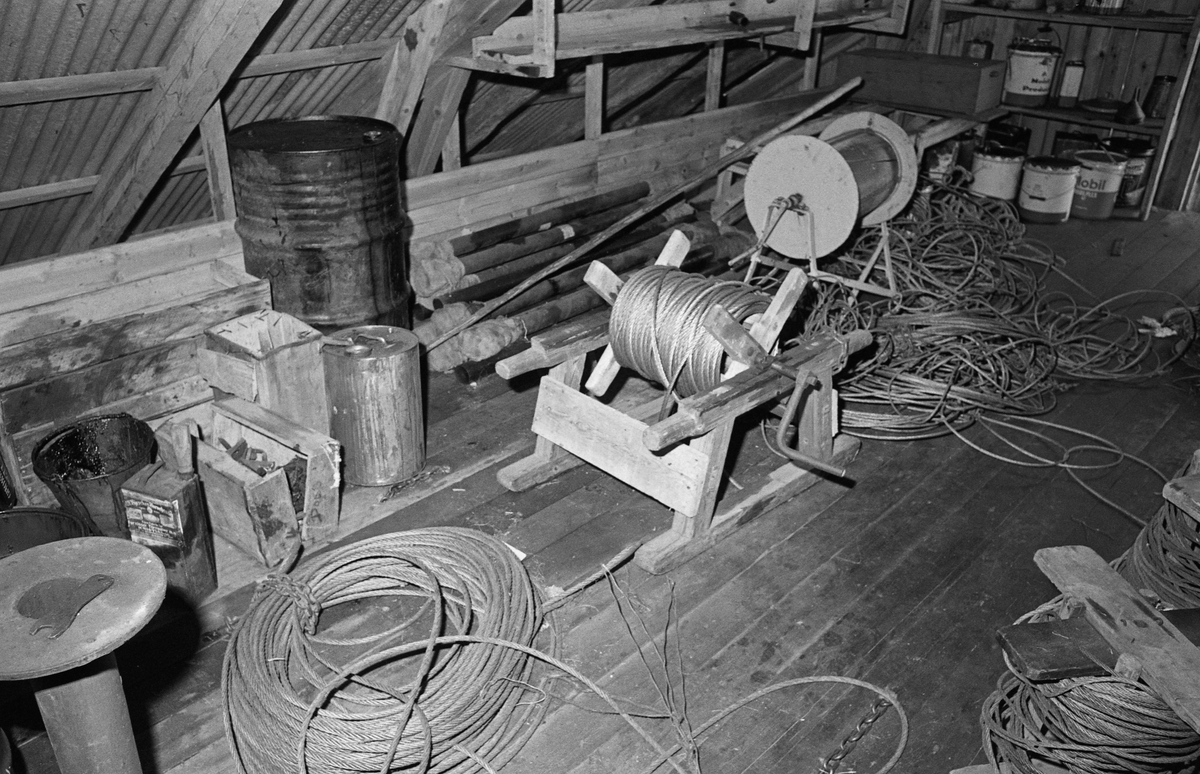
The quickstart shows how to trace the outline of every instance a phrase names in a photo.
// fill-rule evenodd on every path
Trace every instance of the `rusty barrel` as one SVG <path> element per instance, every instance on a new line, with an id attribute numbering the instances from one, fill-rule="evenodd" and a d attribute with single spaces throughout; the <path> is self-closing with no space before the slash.
<path id="1" fill-rule="evenodd" d="M 361 116 L 316 116 L 260 121 L 241 126 L 229 133 L 228 143 L 237 215 L 236 229 L 243 242 L 246 267 L 251 274 L 271 281 L 273 307 L 320 329 L 376 322 L 407 327 L 410 323 L 399 185 L 399 134 L 390 123 Z"/>

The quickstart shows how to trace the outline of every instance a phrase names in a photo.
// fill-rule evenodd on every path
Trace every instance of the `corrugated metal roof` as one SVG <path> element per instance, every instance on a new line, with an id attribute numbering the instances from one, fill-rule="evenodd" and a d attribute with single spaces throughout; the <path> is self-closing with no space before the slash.
<path id="1" fill-rule="evenodd" d="M 159 67 L 182 37 L 199 3 L 194 0 L 23 0 L 0 4 L 0 82 Z M 0 107 L 0 193 L 94 176 L 122 136 L 137 129 L 133 124 L 151 92 L 144 91 Z M 494 157 L 545 147 L 582 137 L 582 62 L 561 63 L 562 76 L 547 82 L 476 74 L 463 115 L 467 156 Z M 423 0 L 288 0 L 251 51 L 251 56 L 301 51 L 395 37 Z M 697 47 L 611 58 L 607 97 L 611 129 L 688 113 L 703 101 L 704 55 Z M 267 118 L 321 114 L 352 103 L 371 62 L 358 62 L 311 70 L 235 79 L 222 95 L 229 127 Z M 79 194 L 0 210 L 0 263 L 54 253 L 87 197 Z M 205 173 L 193 171 L 163 179 L 132 226 L 135 233 L 204 218 L 211 213 Z M 764 65 L 784 73 L 783 81 L 793 83 L 802 68 L 775 55 L 770 62 L 751 47 L 731 46 L 727 67 L 730 78 L 741 78 Z M 634 0 L 563 0 L 561 11 L 603 9 L 648 4 Z M 175 162 L 198 153 L 195 135 Z"/>

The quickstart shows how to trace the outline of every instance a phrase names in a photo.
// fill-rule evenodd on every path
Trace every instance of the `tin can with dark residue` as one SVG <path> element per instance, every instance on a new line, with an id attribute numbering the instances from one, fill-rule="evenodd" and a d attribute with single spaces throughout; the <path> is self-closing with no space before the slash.
<path id="1" fill-rule="evenodd" d="M 316 327 L 332 328 L 378 321 L 405 327 L 410 325 L 407 277 L 402 237 L 403 216 L 400 200 L 399 165 L 400 135 L 390 123 L 369 118 L 349 116 L 315 116 L 295 119 L 276 119 L 245 124 L 229 133 L 228 143 L 237 214 L 236 230 L 243 240 L 246 268 L 251 274 L 271 280 L 273 307 Z"/>

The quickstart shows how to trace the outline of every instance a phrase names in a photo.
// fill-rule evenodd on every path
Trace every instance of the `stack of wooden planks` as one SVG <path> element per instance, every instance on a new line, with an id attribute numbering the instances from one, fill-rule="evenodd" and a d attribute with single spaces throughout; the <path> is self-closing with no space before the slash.
<path id="1" fill-rule="evenodd" d="M 55 428 L 87 415 L 127 412 L 142 420 L 154 419 L 209 400 L 212 393 L 197 366 L 197 353 L 206 328 L 224 320 L 270 306 L 269 284 L 243 272 L 241 244 L 230 223 L 217 223 L 72 255 L 20 263 L 0 270 L 0 284 L 6 289 L 0 301 L 0 455 L 15 481 L 22 504 L 52 503 L 53 497 L 32 472 L 31 453 L 37 442 Z"/>

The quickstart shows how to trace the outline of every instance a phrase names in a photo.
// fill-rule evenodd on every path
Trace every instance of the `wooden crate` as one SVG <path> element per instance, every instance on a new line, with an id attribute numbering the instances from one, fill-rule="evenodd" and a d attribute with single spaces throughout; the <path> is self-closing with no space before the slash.
<path id="1" fill-rule="evenodd" d="M 941 114 L 973 114 L 998 106 L 1001 100 L 1005 69 L 1005 61 L 976 59 L 880 49 L 859 49 L 841 54 L 837 67 L 839 81 L 860 75 L 865 83 L 855 94 L 855 98 L 927 110 Z"/>
<path id="2" fill-rule="evenodd" d="M 207 330 L 204 348 L 199 352 L 204 368 L 203 372 L 212 387 L 260 405 L 307 428 L 328 434 L 330 421 L 321 349 L 322 337 L 318 331 L 295 317 L 272 310 L 261 310 L 219 324 Z"/>
<path id="3" fill-rule="evenodd" d="M 199 370 L 197 353 L 204 330 L 216 323 L 270 306 L 269 284 L 242 271 L 241 245 L 229 224 L 213 224 L 82 253 L 21 263 L 0 269 L 0 454 L 25 504 L 52 504 L 55 498 L 33 474 L 30 455 L 37 442 L 51 431 L 85 416 L 124 411 L 147 421 L 212 399 Z"/>
<path id="4" fill-rule="evenodd" d="M 259 406 L 234 396 L 200 406 L 179 416 L 195 420 L 200 427 L 197 460 L 213 530 L 269 567 L 277 566 L 294 548 L 297 539 L 306 544 L 328 538 L 337 528 L 340 505 L 340 446 L 334 439 L 301 426 Z M 277 468 L 262 476 L 232 459 L 226 450 L 240 441 L 263 453 Z M 304 460 L 304 491 L 293 493 L 281 467 L 296 456 Z M 294 500 L 302 504 L 297 510 Z"/>

